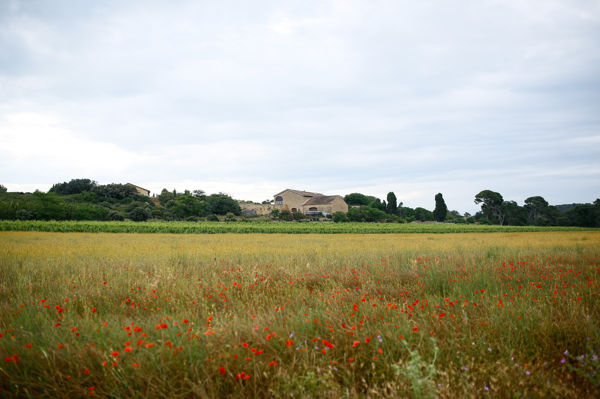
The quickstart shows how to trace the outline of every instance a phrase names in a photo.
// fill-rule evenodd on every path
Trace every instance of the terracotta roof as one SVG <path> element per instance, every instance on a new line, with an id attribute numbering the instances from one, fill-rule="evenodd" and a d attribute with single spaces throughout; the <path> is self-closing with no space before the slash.
<path id="1" fill-rule="evenodd" d="M 322 196 L 324 194 L 311 192 L 296 190 L 290 189 L 286 189 L 281 192 L 274 195 L 275 196 L 277 196 L 287 191 L 289 191 L 301 196 L 308 197 Z"/>
<path id="2" fill-rule="evenodd" d="M 324 205 L 332 203 L 335 199 L 339 198 L 343 200 L 342 196 L 337 195 L 327 196 L 323 195 L 319 195 L 311 198 L 306 201 L 302 204 L 303 206 L 312 205 Z"/>

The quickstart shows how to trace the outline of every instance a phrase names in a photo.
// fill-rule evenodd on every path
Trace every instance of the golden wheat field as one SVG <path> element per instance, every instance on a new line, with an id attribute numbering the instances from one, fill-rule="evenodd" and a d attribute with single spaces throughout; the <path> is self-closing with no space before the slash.
<path id="1" fill-rule="evenodd" d="M 232 234 L 199 235 L 0 232 L 0 397 L 316 397 L 598 397 L 600 386 L 600 231 L 578 232 L 348 235 Z"/>

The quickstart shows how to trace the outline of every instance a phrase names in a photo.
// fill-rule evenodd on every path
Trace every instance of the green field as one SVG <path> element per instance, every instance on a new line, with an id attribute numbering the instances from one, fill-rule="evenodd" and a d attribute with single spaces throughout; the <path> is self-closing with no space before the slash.
<path id="1" fill-rule="evenodd" d="M 340 234 L 351 233 L 370 234 L 409 233 L 459 233 L 492 232 L 532 232 L 555 231 L 578 231 L 595 230 L 590 228 L 568 227 L 510 226 L 458 224 L 437 224 L 415 223 L 400 224 L 396 223 L 342 223 L 320 222 L 151 222 L 60 221 L 0 221 L 0 231 L 34 231 L 57 232 L 96 232 L 119 233 L 150 233 L 195 234 L 243 233 L 261 233 L 265 234 L 276 233 L 307 234 Z"/>
<path id="2" fill-rule="evenodd" d="M 214 397 L 379 398 L 536 397 L 591 398 L 600 395 L 600 231 L 570 232 L 427 234 L 302 234 L 139 234 L 0 232 L 0 397 Z"/>

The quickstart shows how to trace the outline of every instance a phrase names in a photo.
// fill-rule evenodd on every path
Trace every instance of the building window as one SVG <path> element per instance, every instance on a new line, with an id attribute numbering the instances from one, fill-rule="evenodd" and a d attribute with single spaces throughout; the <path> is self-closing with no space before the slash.
<path id="1" fill-rule="evenodd" d="M 273 204 L 278 205 L 283 205 L 283 198 L 281 196 L 277 196 L 275 199 L 275 203 Z"/>
<path id="2" fill-rule="evenodd" d="M 293 212 L 297 212 L 297 208 L 292 208 L 291 211 Z"/>
<path id="3" fill-rule="evenodd" d="M 310 206 L 309 211 L 317 211 L 318 210 L 317 207 L 311 207 Z"/>

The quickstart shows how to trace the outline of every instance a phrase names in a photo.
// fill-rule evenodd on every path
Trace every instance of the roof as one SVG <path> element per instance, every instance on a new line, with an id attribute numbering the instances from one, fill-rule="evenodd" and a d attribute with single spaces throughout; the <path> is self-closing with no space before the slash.
<path id="1" fill-rule="evenodd" d="M 290 189 L 286 189 L 274 195 L 275 196 L 277 196 L 287 191 L 289 191 L 301 196 L 306 197 L 310 197 L 321 196 L 324 194 L 311 192 L 296 190 Z"/>
<path id="2" fill-rule="evenodd" d="M 312 205 L 324 205 L 332 203 L 335 199 L 339 198 L 343 200 L 342 196 L 337 195 L 327 196 L 323 195 L 319 195 L 311 198 L 306 201 L 302 204 L 303 206 Z"/>
<path id="3" fill-rule="evenodd" d="M 131 183 L 127 183 L 127 185 L 129 185 L 133 186 L 137 188 L 139 188 L 146 191 L 150 192 L 150 190 L 144 188 L 137 185 Z"/>

